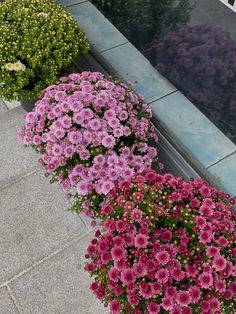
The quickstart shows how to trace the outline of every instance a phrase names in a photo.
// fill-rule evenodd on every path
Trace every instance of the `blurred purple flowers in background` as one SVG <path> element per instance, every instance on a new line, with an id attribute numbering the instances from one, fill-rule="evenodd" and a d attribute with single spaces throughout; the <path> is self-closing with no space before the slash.
<path id="1" fill-rule="evenodd" d="M 236 125 L 235 121 L 236 117 L 236 44 L 224 30 L 218 27 L 214 27 L 207 25 L 197 25 L 195 26 L 186 26 L 180 27 L 176 32 L 170 32 L 161 40 L 154 40 L 145 53 L 160 73 L 166 77 L 173 83 L 214 123 L 236 144 Z"/>

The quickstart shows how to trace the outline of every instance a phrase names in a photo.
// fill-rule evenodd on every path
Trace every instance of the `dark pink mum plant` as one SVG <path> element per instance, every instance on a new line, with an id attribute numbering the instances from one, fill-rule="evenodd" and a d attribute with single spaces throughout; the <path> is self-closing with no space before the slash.
<path id="1" fill-rule="evenodd" d="M 102 212 L 104 222 L 102 230 L 97 232 L 87 249 L 86 258 L 90 260 L 84 268 L 94 279 L 91 288 L 94 293 L 105 305 L 109 305 L 111 314 L 123 313 L 146 314 L 168 313 L 175 314 L 217 314 L 224 313 L 233 314 L 236 307 L 236 219 L 231 207 L 236 201 L 224 193 L 210 186 L 204 181 L 200 179 L 193 179 L 186 183 L 181 178 L 177 178 L 170 174 L 160 175 L 154 172 L 148 172 L 144 175 L 136 174 L 130 179 L 121 181 L 110 194 L 110 201 L 103 205 Z"/>

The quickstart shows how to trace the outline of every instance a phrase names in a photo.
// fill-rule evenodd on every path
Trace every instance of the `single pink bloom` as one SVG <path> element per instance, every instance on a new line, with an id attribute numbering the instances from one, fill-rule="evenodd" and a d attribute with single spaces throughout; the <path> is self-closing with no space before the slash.
<path id="1" fill-rule="evenodd" d="M 155 256 L 156 259 L 160 265 L 165 265 L 169 262 L 170 258 L 169 252 L 168 254 L 167 252 L 163 250 L 163 251 L 158 252 Z"/>
<path id="2" fill-rule="evenodd" d="M 199 283 L 202 288 L 207 289 L 211 287 L 213 283 L 212 275 L 211 274 L 207 272 L 203 272 L 199 277 L 198 279 Z"/>
<path id="3" fill-rule="evenodd" d="M 147 238 L 146 236 L 142 234 L 138 234 L 138 236 L 137 234 L 134 240 L 135 246 L 139 248 L 145 248 L 147 245 Z"/>
<path id="4" fill-rule="evenodd" d="M 134 283 L 136 279 L 135 273 L 133 269 L 131 268 L 128 268 L 124 269 L 121 273 L 121 281 L 127 286 L 128 286 Z"/>
<path id="5" fill-rule="evenodd" d="M 220 255 L 216 255 L 214 258 L 213 262 L 213 266 L 217 271 L 221 271 L 225 269 L 227 264 L 226 260 L 225 259 L 225 258 Z"/>
<path id="6" fill-rule="evenodd" d="M 190 295 L 188 291 L 180 291 L 177 295 L 176 299 L 177 303 L 181 306 L 189 306 L 187 305 L 191 302 L 191 298 Z"/>
<path id="7" fill-rule="evenodd" d="M 113 314 L 117 314 L 121 313 L 122 307 L 121 309 L 121 305 L 117 300 L 113 300 L 109 303 L 110 309 L 110 313 Z"/>

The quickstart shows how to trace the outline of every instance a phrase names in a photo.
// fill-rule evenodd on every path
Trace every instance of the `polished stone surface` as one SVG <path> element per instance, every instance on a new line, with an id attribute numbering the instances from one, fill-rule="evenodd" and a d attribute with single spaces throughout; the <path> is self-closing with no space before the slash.
<path id="1" fill-rule="evenodd" d="M 68 11 L 74 16 L 77 21 L 79 26 L 84 29 L 91 44 L 98 52 L 106 50 L 118 45 L 125 43 L 127 40 L 106 18 L 89 2 L 85 2 L 71 7 L 68 7 Z"/>
<path id="2" fill-rule="evenodd" d="M 150 63 L 131 43 L 128 43 L 123 45 L 109 50 L 102 53 L 102 55 L 105 60 L 110 66 L 117 75 L 124 80 L 128 81 L 135 82 L 134 90 L 144 95 L 146 102 L 151 102 L 172 92 L 177 89 L 171 84 L 165 78 L 154 69 Z"/>
<path id="3" fill-rule="evenodd" d="M 173 141 L 177 140 L 191 157 L 195 158 L 206 168 L 210 166 L 235 151 L 235 145 L 212 123 L 194 106 L 192 105 L 190 101 L 179 92 L 176 92 L 152 104 L 152 109 L 155 116 L 159 122 L 168 132 L 171 136 Z"/>
<path id="4" fill-rule="evenodd" d="M 209 172 L 215 176 L 218 184 L 220 185 L 223 190 L 235 197 L 236 197 L 236 153 L 234 153 L 216 164 L 208 168 Z"/>
<path id="5" fill-rule="evenodd" d="M 42 264 L 20 277 L 10 284 L 10 286 L 14 294 L 20 309 L 24 314 L 95 314 L 93 313 L 106 314 L 108 312 L 92 293 L 89 289 L 91 281 L 88 274 L 84 270 L 85 261 L 84 256 L 86 248 L 92 235 L 87 236 L 74 243 L 58 254 L 49 259 Z"/>

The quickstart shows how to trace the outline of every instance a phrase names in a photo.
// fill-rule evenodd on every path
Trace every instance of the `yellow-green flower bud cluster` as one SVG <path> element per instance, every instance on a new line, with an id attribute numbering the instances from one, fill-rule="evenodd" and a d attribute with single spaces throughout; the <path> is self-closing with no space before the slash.
<path id="1" fill-rule="evenodd" d="M 71 64 L 74 59 L 79 55 L 88 52 L 89 46 L 85 33 L 78 26 L 76 21 L 63 7 L 52 0 L 7 0 L 0 4 L 0 80 L 1 84 L 0 88 L 0 97 L 7 99 L 14 99 L 15 95 L 20 99 L 30 99 L 37 98 L 41 92 L 47 85 L 55 83 L 59 78 Z"/>

